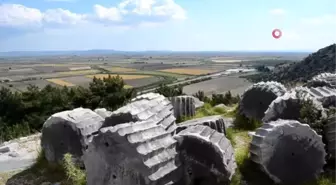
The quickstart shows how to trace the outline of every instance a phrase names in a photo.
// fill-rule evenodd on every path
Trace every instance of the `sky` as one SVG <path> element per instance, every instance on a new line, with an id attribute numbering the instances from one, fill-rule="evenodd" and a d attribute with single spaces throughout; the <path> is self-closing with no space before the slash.
<path id="1" fill-rule="evenodd" d="M 184 51 L 302 51 L 314 51 L 336 42 L 336 0 L 233 0 L 114 0 L 0 0 L 0 52 L 13 51 L 72 50 L 107 49 L 130 51 L 159 50 Z M 273 29 L 281 29 L 282 35 L 278 40 L 272 37 Z"/>

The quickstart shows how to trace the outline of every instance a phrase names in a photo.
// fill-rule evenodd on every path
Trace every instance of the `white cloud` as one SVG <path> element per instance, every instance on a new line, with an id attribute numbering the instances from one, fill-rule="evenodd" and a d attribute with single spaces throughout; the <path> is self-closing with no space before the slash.
<path id="1" fill-rule="evenodd" d="M 25 7 L 25 6 L 17 4 L 2 4 L 4 5 L 0 5 L 0 26 L 12 26 L 16 27 L 29 26 L 36 25 L 40 24 L 43 18 L 43 14 L 40 10 L 32 8 Z"/>
<path id="2" fill-rule="evenodd" d="M 275 8 L 277 9 L 273 9 L 268 12 L 272 15 L 285 15 L 286 13 L 286 11 L 285 10 L 280 8 Z"/>
<path id="3" fill-rule="evenodd" d="M 43 12 L 38 9 L 28 7 L 18 4 L 6 4 L 0 5 L 0 26 L 24 27 L 27 26 L 40 26 L 44 24 L 73 25 L 85 22 L 89 22 L 93 23 L 95 22 L 112 25 L 115 23 L 119 25 L 136 25 L 145 22 L 149 24 L 152 23 L 164 22 L 173 19 L 178 20 L 182 20 L 186 19 L 186 11 L 172 0 L 123 0 L 115 7 L 107 7 L 97 4 L 93 6 L 93 13 L 81 14 L 75 13 L 61 8 L 55 9 L 50 9 Z"/>
<path id="4" fill-rule="evenodd" d="M 311 25 L 325 25 L 332 24 L 336 25 L 336 14 L 328 14 L 330 15 L 325 15 L 317 17 L 306 18 L 302 19 L 302 23 L 304 24 Z"/>

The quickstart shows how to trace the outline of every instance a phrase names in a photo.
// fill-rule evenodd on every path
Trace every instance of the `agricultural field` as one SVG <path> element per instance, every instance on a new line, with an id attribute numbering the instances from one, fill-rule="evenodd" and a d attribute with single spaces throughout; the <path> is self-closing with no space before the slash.
<path id="1" fill-rule="evenodd" d="M 114 73 L 117 73 L 122 72 L 120 73 L 129 72 L 134 72 L 138 70 L 133 68 L 118 67 L 112 67 L 108 68 L 103 68 L 110 71 Z"/>
<path id="2" fill-rule="evenodd" d="M 57 86 L 56 84 L 49 82 L 45 80 L 33 80 L 31 81 L 15 82 L 11 82 L 7 83 L 7 87 L 8 86 L 14 91 L 25 91 L 29 85 L 35 85 L 40 88 L 44 88 L 47 85 Z"/>
<path id="3" fill-rule="evenodd" d="M 189 85 L 183 87 L 183 92 L 189 95 L 191 95 L 195 93 L 200 90 L 200 91 L 204 91 L 205 95 L 210 95 L 214 93 L 224 93 L 230 90 L 232 94 L 242 94 L 246 88 L 252 84 L 245 79 L 243 78 L 239 78 L 239 74 L 234 74 L 236 75 L 225 76 L 202 82 Z"/>
<path id="4" fill-rule="evenodd" d="M 118 76 L 124 79 L 122 80 L 132 80 L 137 79 L 150 78 L 153 76 L 147 75 L 129 75 L 121 74 Z M 100 79 L 107 78 L 109 76 L 114 77 L 118 75 L 119 74 L 97 74 L 95 75 L 88 75 L 85 77 L 93 78 L 95 77 Z"/>
<path id="5" fill-rule="evenodd" d="M 65 81 L 61 79 L 55 79 L 57 78 L 53 79 L 47 79 L 47 81 L 51 82 L 60 86 L 64 86 L 71 87 L 76 85 L 69 82 Z"/>
<path id="6" fill-rule="evenodd" d="M 217 72 L 213 70 L 198 69 L 184 68 L 176 68 L 174 69 L 169 69 L 159 70 L 163 72 L 174 73 L 180 74 L 193 75 L 205 75 L 207 74 Z"/>
<path id="7" fill-rule="evenodd" d="M 72 76 L 81 75 L 85 75 L 98 73 L 101 71 L 97 70 L 79 70 L 77 71 L 72 71 L 58 72 L 57 74 L 61 76 Z"/>

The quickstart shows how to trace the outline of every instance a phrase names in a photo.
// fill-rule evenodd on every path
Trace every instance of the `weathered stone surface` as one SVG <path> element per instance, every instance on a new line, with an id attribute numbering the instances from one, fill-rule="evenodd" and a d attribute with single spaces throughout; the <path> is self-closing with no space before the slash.
<path id="1" fill-rule="evenodd" d="M 175 119 L 173 112 L 173 107 L 168 99 L 161 95 L 156 93 L 148 93 L 139 96 L 133 99 L 132 102 L 124 106 L 115 111 L 108 117 L 106 117 L 103 127 L 113 126 L 124 123 L 141 121 L 150 119 L 153 120 L 162 120 L 158 122 L 156 122 L 165 128 L 165 130 L 171 133 L 175 133 L 176 127 Z"/>
<path id="2" fill-rule="evenodd" d="M 204 106 L 204 102 L 199 100 L 199 99 L 193 96 L 191 96 L 193 99 L 195 104 L 195 108 L 197 109 Z"/>
<path id="3" fill-rule="evenodd" d="M 321 87 L 326 86 L 334 88 L 336 88 L 336 73 L 321 73 L 321 74 L 314 76 L 306 85 L 306 86 L 311 87 Z"/>
<path id="4" fill-rule="evenodd" d="M 171 101 L 174 108 L 174 114 L 177 120 L 181 120 L 184 117 L 191 117 L 195 115 L 196 111 L 195 102 L 194 97 L 190 96 L 178 96 L 174 97 L 171 97 Z"/>
<path id="5" fill-rule="evenodd" d="M 84 156 L 84 160 L 87 173 L 87 181 L 88 185 L 145 185 L 153 184 L 158 185 L 173 184 L 181 181 L 182 170 L 176 150 L 176 140 L 173 139 L 171 133 L 166 129 L 162 123 L 169 119 L 169 117 L 160 117 L 154 115 L 154 118 L 147 118 L 145 121 L 143 116 L 141 121 L 134 120 L 127 123 L 116 124 L 113 126 L 102 128 L 97 136 L 95 136 Z M 118 120 L 117 117 L 122 117 L 125 113 L 131 110 L 126 111 L 122 114 L 114 114 L 114 120 Z M 164 105 L 161 109 L 165 109 Z M 159 103 L 156 107 L 160 106 Z"/>
<path id="6" fill-rule="evenodd" d="M 74 158 L 80 160 L 77 162 L 80 162 L 84 151 L 92 138 L 93 134 L 97 133 L 103 122 L 103 118 L 91 110 L 89 109 L 78 108 L 73 110 L 60 112 L 53 115 L 47 119 L 43 126 L 42 132 L 41 145 L 45 152 L 45 156 L 48 161 L 53 162 L 58 162 L 63 159 L 63 155 L 66 153 L 72 154 Z"/>
<path id="7" fill-rule="evenodd" d="M 178 149 L 180 156 L 181 162 L 183 163 L 184 169 L 185 185 L 202 184 L 207 184 L 211 185 L 228 184 L 232 177 L 235 172 L 236 167 L 237 167 L 234 156 L 234 150 L 229 140 L 223 134 L 216 131 L 207 126 L 199 125 L 195 125 L 187 128 L 173 137 L 178 141 Z"/>
<path id="8" fill-rule="evenodd" d="M 332 106 L 335 107 L 336 105 L 336 89 L 325 86 L 321 87 L 317 87 L 305 88 L 306 87 L 299 88 L 303 91 L 307 93 L 316 99 L 321 102 L 324 108 L 328 108 Z"/>
<path id="9" fill-rule="evenodd" d="M 312 100 L 313 104 L 313 105 L 321 114 L 321 118 L 322 118 L 326 117 L 324 109 L 321 103 L 308 93 L 306 91 L 307 88 L 301 87 L 297 87 L 299 88 L 295 88 L 281 96 L 277 98 L 270 104 L 268 109 L 266 110 L 264 118 L 261 120 L 264 122 L 274 121 L 278 119 L 285 119 L 298 120 L 300 116 L 301 102 L 303 101 Z"/>
<path id="10" fill-rule="evenodd" d="M 246 116 L 247 118 L 251 118 L 259 120 L 263 119 L 264 113 L 273 100 L 280 96 L 281 96 L 286 92 L 286 88 L 281 84 L 277 82 L 270 81 L 268 82 L 262 82 L 254 84 L 247 89 L 245 91 L 243 95 L 239 104 L 239 110 L 241 114 Z"/>
<path id="11" fill-rule="evenodd" d="M 95 112 L 103 118 L 105 119 L 107 117 L 111 116 L 112 112 L 107 110 L 108 109 L 102 108 L 98 108 L 93 111 Z"/>
<path id="12" fill-rule="evenodd" d="M 335 149 L 336 145 L 335 139 L 336 135 L 336 115 L 331 115 L 328 119 L 327 123 L 325 127 L 325 133 L 327 145 L 327 151 L 330 158 L 335 159 L 336 157 L 336 153 Z"/>
<path id="13" fill-rule="evenodd" d="M 218 115 L 214 116 L 211 116 L 194 119 L 179 123 L 177 127 L 176 132 L 178 133 L 183 130 L 191 126 L 200 125 L 208 126 L 209 127 L 221 133 L 224 133 L 226 136 L 226 128 L 231 127 L 233 122 L 233 119 L 231 118 L 223 118 L 222 116 Z"/>
<path id="14" fill-rule="evenodd" d="M 325 161 L 326 154 L 324 149 L 324 145 L 322 141 L 322 137 L 319 135 L 306 124 L 301 124 L 300 122 L 293 120 L 277 120 L 277 121 L 266 123 L 254 132 L 250 148 L 250 156 L 251 160 L 260 165 L 261 169 L 273 179 L 277 183 L 289 184 L 296 185 L 315 178 L 322 172 Z"/>

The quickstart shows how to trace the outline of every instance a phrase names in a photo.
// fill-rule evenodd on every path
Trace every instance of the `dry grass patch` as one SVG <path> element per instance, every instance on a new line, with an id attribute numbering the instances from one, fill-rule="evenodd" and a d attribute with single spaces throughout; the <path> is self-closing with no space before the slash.
<path id="1" fill-rule="evenodd" d="M 137 70 L 133 68 L 129 68 L 117 67 L 111 67 L 113 68 L 108 68 L 109 71 L 114 72 L 133 72 L 137 71 Z"/>
<path id="2" fill-rule="evenodd" d="M 145 75 L 119 75 L 119 77 L 120 77 L 124 80 L 130 80 L 139 79 L 146 78 L 150 78 L 153 76 Z M 109 75 L 112 77 L 114 77 L 118 75 L 116 74 L 99 74 L 95 75 L 87 75 L 87 77 L 92 78 L 96 77 L 97 78 L 101 79 L 106 78 L 108 78 Z"/>
<path id="3" fill-rule="evenodd" d="M 76 85 L 69 82 L 67 82 L 63 80 L 55 78 L 51 79 L 47 79 L 47 81 L 54 83 L 58 85 L 72 87 L 70 86 L 74 86 Z"/>
<path id="4" fill-rule="evenodd" d="M 71 71 L 59 72 L 56 74 L 63 75 L 67 75 L 71 76 L 76 75 L 84 75 L 97 73 L 100 71 L 96 70 L 80 70 L 76 71 Z"/>
<path id="5" fill-rule="evenodd" d="M 199 69 L 181 68 L 176 68 L 174 69 L 168 69 L 160 70 L 158 71 L 173 73 L 179 74 L 196 75 L 202 75 L 210 73 L 212 73 L 216 72 L 215 70 L 211 70 Z"/>

